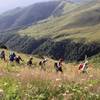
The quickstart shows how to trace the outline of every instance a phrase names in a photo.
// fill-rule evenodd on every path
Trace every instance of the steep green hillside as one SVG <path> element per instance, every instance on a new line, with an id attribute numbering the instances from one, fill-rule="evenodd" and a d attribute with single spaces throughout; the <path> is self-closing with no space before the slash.
<path id="1" fill-rule="evenodd" d="M 65 58 L 67 60 L 83 60 L 86 54 L 89 58 L 90 57 L 99 53 L 100 53 L 100 22 L 100 2 L 99 4 L 98 0 L 96 0 L 89 3 L 78 5 L 74 4 L 76 5 L 75 8 L 69 8 L 69 2 L 66 3 L 63 8 L 62 13 L 59 17 L 58 15 L 56 16 L 54 16 L 54 14 L 47 19 L 41 21 L 36 24 L 24 29 L 19 30 L 19 31 L 14 34 L 10 34 L 4 33 L 7 34 L 6 38 L 4 34 L 2 35 L 0 40 L 5 44 L 6 44 L 8 48 L 26 53 L 30 53 L 35 54 L 50 56 L 55 59 L 59 59 L 61 57 Z M 58 9 L 60 6 L 57 7 L 55 11 L 58 11 L 60 13 L 59 9 Z M 68 10 L 66 9 L 67 10 L 64 9 L 68 7 Z M 56 15 L 57 13 L 55 12 L 55 14 Z"/>
<path id="2" fill-rule="evenodd" d="M 82 72 L 78 70 L 78 64 L 66 63 L 68 64 L 63 63 L 63 74 L 61 73 L 56 74 L 54 67 L 54 60 L 48 58 L 48 61 L 45 66 L 46 70 L 47 71 L 40 70 L 40 66 L 38 64 L 40 60 L 39 58 L 33 57 L 33 66 L 30 66 L 32 67 L 26 65 L 27 60 L 30 58 L 30 55 L 21 54 L 17 53 L 16 54 L 21 56 L 24 61 L 25 62 L 21 62 L 21 64 L 16 64 L 15 62 L 11 63 L 10 63 L 8 59 L 9 55 L 9 51 L 6 51 L 6 61 L 4 61 L 0 59 L 0 100 L 53 100 L 51 99 L 58 100 L 80 100 L 81 98 L 84 100 L 100 100 L 100 69 L 98 68 L 95 68 L 95 64 L 97 64 L 97 62 L 95 63 L 89 61 L 88 67 L 89 66 L 88 70 L 88 74 L 84 73 L 80 73 Z M 99 65 L 97 67 L 99 67 L 100 65 L 100 58 L 99 60 L 98 58 L 98 63 Z M 96 57 L 95 58 L 97 61 Z M 1 48 L 0 50 L 1 52 Z"/>
<path id="3" fill-rule="evenodd" d="M 95 1 L 93 0 L 69 0 L 76 3 L 86 3 L 91 1 Z"/>
<path id="4" fill-rule="evenodd" d="M 100 20 L 100 5 L 99 3 L 95 4 L 96 3 L 92 4 L 91 3 L 91 8 L 89 3 L 89 7 L 87 10 L 88 5 L 84 5 L 85 7 L 82 6 L 83 9 L 82 10 L 78 9 L 82 7 L 79 7 L 67 15 L 67 14 L 64 15 L 60 17 L 54 17 L 50 18 L 46 23 L 45 21 L 41 23 L 41 21 L 39 24 L 32 26 L 27 29 L 23 30 L 20 31 L 19 34 L 25 34 L 25 33 L 30 36 L 39 37 L 39 36 L 41 37 L 46 35 L 46 36 L 48 35 L 52 37 L 58 36 L 59 38 L 75 38 L 73 37 L 78 38 L 78 36 L 80 40 L 81 36 L 83 38 L 87 38 L 87 39 L 89 38 L 88 42 L 90 39 L 94 41 L 95 40 L 99 40 L 99 30 L 100 32 L 99 28 L 100 24 L 99 26 Z M 94 37 L 95 35 L 96 37 L 96 38 Z M 61 37 L 60 36 L 61 34 Z"/>
<path id="5" fill-rule="evenodd" d="M 80 4 L 74 3 L 70 1 L 65 0 L 61 0 L 61 1 L 54 11 L 52 12 L 52 16 L 60 16 L 64 14 L 68 13 L 72 11 L 76 8 L 79 8 L 77 7 L 81 5 Z"/>

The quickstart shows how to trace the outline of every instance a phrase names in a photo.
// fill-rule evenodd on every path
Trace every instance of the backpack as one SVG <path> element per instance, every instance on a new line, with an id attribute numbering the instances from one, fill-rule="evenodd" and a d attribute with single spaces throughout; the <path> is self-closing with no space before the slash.
<path id="1" fill-rule="evenodd" d="M 10 61 L 14 61 L 15 59 L 14 55 L 10 55 L 9 58 Z"/>
<path id="2" fill-rule="evenodd" d="M 40 67 L 42 65 L 42 61 L 40 61 L 39 63 Z"/>
<path id="3" fill-rule="evenodd" d="M 2 52 L 0 52 L 0 58 L 3 58 L 4 57 L 4 53 Z"/>
<path id="4" fill-rule="evenodd" d="M 79 70 L 81 70 L 83 68 L 83 64 L 80 64 L 79 66 Z"/>
<path id="5" fill-rule="evenodd" d="M 54 68 L 57 69 L 58 69 L 58 63 L 56 61 L 54 64 Z"/>

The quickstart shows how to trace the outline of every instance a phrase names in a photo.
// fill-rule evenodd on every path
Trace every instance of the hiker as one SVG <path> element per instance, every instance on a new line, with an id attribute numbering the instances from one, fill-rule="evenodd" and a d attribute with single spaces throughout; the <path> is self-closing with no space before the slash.
<path id="1" fill-rule="evenodd" d="M 32 60 L 34 59 L 32 58 L 31 57 L 27 63 L 28 66 L 29 64 L 30 68 L 33 64 Z"/>
<path id="2" fill-rule="evenodd" d="M 5 50 L 1 51 L 0 56 L 0 58 L 4 60 L 5 61 L 6 60 L 5 57 L 5 51 L 3 51 Z"/>
<path id="3" fill-rule="evenodd" d="M 59 62 L 55 62 L 54 65 L 55 70 L 56 68 L 56 72 L 60 72 L 63 73 L 62 66 L 62 64 L 64 60 L 62 59 L 60 59 Z"/>
<path id="4" fill-rule="evenodd" d="M 16 56 L 18 57 L 15 57 L 15 61 L 17 64 L 21 64 L 20 63 L 21 60 L 23 62 L 22 58 L 20 56 Z"/>
<path id="5" fill-rule="evenodd" d="M 14 52 L 10 54 L 9 59 L 10 62 L 14 62 L 15 58 L 16 58 L 16 54 Z"/>
<path id="6" fill-rule="evenodd" d="M 87 73 L 88 65 L 88 61 L 85 61 L 83 66 L 82 71 L 83 73 Z"/>
<path id="7" fill-rule="evenodd" d="M 85 62 L 80 64 L 79 66 L 79 70 L 81 70 L 83 74 L 84 73 L 87 73 L 88 63 L 87 59 Z"/>
<path id="8" fill-rule="evenodd" d="M 45 70 L 44 71 L 46 70 L 45 65 L 48 60 L 47 59 L 43 59 L 45 60 L 39 62 L 39 64 L 41 68 L 41 70 Z"/>

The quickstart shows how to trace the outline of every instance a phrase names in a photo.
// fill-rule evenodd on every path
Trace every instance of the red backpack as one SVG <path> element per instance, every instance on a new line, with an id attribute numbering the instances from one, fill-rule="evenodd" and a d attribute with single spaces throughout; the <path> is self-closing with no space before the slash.
<path id="1" fill-rule="evenodd" d="M 79 70 L 81 70 L 83 68 L 83 64 L 80 64 L 79 66 Z"/>

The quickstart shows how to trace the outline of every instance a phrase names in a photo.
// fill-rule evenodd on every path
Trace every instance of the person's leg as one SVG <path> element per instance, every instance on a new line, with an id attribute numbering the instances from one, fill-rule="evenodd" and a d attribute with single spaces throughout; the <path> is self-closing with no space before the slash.
<path id="1" fill-rule="evenodd" d="M 42 65 L 44 66 L 42 66 L 44 71 L 46 71 L 45 64 Z"/>
<path id="2" fill-rule="evenodd" d="M 45 65 L 41 64 L 41 70 L 44 70 L 44 66 Z"/>
<path id="3" fill-rule="evenodd" d="M 60 67 L 59 70 L 62 74 L 63 72 L 62 67 Z"/>

